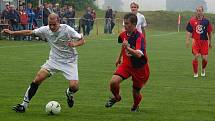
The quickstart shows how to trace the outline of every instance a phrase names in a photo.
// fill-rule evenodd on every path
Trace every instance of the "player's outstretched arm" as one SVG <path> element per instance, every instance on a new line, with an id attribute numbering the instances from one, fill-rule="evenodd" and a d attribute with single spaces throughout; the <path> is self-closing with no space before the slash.
<path id="1" fill-rule="evenodd" d="M 2 33 L 4 33 L 12 35 L 27 35 L 25 36 L 30 35 L 32 35 L 32 33 L 33 35 L 32 30 L 26 30 L 16 31 L 12 31 L 8 29 L 4 29 L 3 28 Z"/>

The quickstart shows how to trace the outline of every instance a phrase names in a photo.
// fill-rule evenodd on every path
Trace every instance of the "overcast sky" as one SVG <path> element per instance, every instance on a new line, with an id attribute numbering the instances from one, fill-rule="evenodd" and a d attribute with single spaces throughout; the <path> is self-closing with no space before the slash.
<path id="1" fill-rule="evenodd" d="M 161 9 L 166 5 L 162 5 L 165 3 L 165 0 L 144 0 L 144 3 L 147 5 L 143 7 L 145 7 L 145 9 L 153 8 L 157 9 L 155 8 L 161 8 Z M 204 0 L 207 2 L 208 8 L 208 12 L 212 12 L 215 13 L 215 0 Z M 137 2 L 142 0 L 135 0 L 133 1 L 137 1 Z M 150 4 L 147 4 L 148 3 Z"/>
<path id="2" fill-rule="evenodd" d="M 215 13 L 215 0 L 204 0 L 207 2 L 208 8 L 208 12 L 212 12 Z"/>

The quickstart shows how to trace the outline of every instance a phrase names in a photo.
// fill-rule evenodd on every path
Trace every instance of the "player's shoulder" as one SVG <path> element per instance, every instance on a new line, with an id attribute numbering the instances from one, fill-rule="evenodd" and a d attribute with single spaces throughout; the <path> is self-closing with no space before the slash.
<path id="1" fill-rule="evenodd" d="M 207 17 L 203 17 L 203 21 L 205 21 L 209 22 L 209 19 Z"/>
<path id="2" fill-rule="evenodd" d="M 136 34 L 137 38 L 144 38 L 143 34 L 139 31 L 137 30 L 136 29 Z"/>
<path id="3" fill-rule="evenodd" d="M 190 19 L 190 21 L 194 21 L 197 20 L 196 16 L 192 16 Z"/>
<path id="4" fill-rule="evenodd" d="M 137 17 L 145 18 L 145 17 L 142 13 L 138 12 L 137 11 L 137 15 L 136 13 Z"/>
<path id="5" fill-rule="evenodd" d="M 74 28 L 73 28 L 66 24 L 60 24 L 61 29 L 64 30 L 69 30 L 74 31 Z"/>
<path id="6" fill-rule="evenodd" d="M 189 22 L 190 24 L 195 23 L 198 21 L 196 17 L 197 16 L 192 16 L 189 20 Z"/>
<path id="7" fill-rule="evenodd" d="M 126 36 L 126 30 L 124 31 L 123 31 L 118 35 L 121 37 Z"/>

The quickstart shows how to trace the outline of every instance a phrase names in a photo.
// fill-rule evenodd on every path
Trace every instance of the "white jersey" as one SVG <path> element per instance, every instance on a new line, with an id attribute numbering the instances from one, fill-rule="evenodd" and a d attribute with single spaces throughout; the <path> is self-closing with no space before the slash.
<path id="1" fill-rule="evenodd" d="M 55 60 L 59 62 L 65 62 L 63 63 L 73 62 L 77 60 L 78 54 L 75 48 L 74 47 L 70 47 L 66 44 L 70 41 L 75 41 L 74 39 L 78 40 L 82 38 L 81 34 L 80 34 L 77 32 L 71 27 L 65 24 L 60 24 L 59 30 L 56 32 L 52 32 L 49 27 L 50 26 L 44 26 L 37 29 L 33 30 L 33 34 L 38 35 L 36 36 L 41 36 L 47 39 L 48 42 L 51 48 L 49 55 L 49 59 L 51 59 Z"/>
<path id="2" fill-rule="evenodd" d="M 137 15 L 137 23 L 136 27 L 138 31 L 142 33 L 142 28 L 141 30 L 142 26 L 144 29 L 147 25 L 146 19 L 145 18 L 143 14 L 142 16 L 142 14 L 137 12 L 136 17 Z"/>

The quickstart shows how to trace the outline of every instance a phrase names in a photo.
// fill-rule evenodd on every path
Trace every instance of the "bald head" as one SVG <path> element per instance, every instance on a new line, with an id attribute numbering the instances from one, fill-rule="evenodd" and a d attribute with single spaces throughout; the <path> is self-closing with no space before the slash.
<path id="1" fill-rule="evenodd" d="M 57 14 L 53 13 L 51 13 L 50 15 L 49 13 L 48 20 L 48 21 L 53 20 L 55 20 L 59 22 L 59 16 Z"/>
<path id="2" fill-rule="evenodd" d="M 200 11 L 204 12 L 204 7 L 202 6 L 197 6 L 196 10 L 202 10 Z"/>
<path id="3" fill-rule="evenodd" d="M 51 13 L 48 17 L 48 22 L 49 28 L 52 29 L 50 30 L 54 32 L 58 31 L 58 30 L 60 26 L 60 20 L 58 15 L 54 13 Z"/>
<path id="4" fill-rule="evenodd" d="M 198 19 L 202 19 L 204 15 L 203 11 L 204 13 L 204 9 L 203 6 L 198 6 L 196 9 L 196 15 Z"/>

